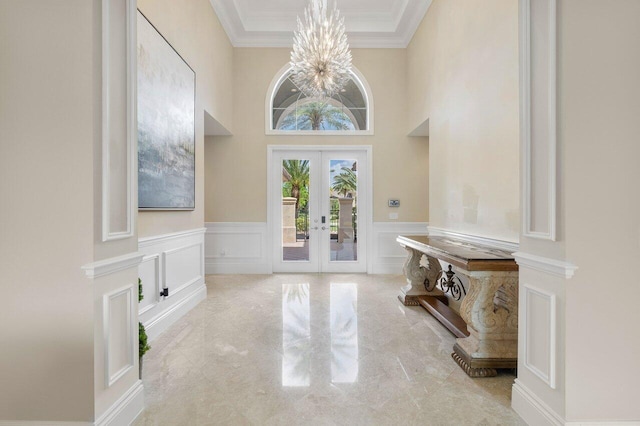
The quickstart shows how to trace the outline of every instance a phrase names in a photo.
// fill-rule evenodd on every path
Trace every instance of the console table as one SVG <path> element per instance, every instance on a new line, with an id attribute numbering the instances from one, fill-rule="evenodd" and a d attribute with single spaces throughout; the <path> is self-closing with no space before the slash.
<path id="1" fill-rule="evenodd" d="M 512 255 L 506 251 L 478 245 L 448 237 L 430 236 L 400 236 L 396 239 L 408 253 L 403 270 L 408 284 L 402 288 L 398 298 L 405 305 L 422 306 L 458 337 L 451 356 L 470 377 L 489 377 L 497 375 L 497 368 L 517 368 L 518 288 L 518 267 Z M 462 301 L 458 313 L 447 305 L 449 296 Z M 457 273 L 465 276 L 468 281 L 468 289 L 464 286 Z M 440 260 L 446 264 L 447 270 L 443 272 Z M 421 264 L 422 257 L 426 257 L 426 265 Z"/>

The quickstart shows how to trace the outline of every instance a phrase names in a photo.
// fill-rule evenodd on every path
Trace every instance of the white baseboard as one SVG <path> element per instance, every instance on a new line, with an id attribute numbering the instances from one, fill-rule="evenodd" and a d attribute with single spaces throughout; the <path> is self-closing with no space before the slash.
<path id="1" fill-rule="evenodd" d="M 582 421 L 578 422 L 566 422 L 564 426 L 640 426 L 640 421 L 599 421 L 595 422 L 589 421 Z"/>
<path id="2" fill-rule="evenodd" d="M 205 244 L 205 274 L 270 274 L 272 270 L 270 259 L 270 254 L 267 248 L 267 222 L 217 222 L 213 223 L 206 223 Z"/>
<path id="3" fill-rule="evenodd" d="M 396 238 L 400 235 L 426 235 L 428 223 L 424 222 L 376 222 L 373 224 L 372 241 L 373 245 L 372 250 L 372 257 L 370 261 L 369 273 L 374 274 L 402 274 L 402 269 L 407 255 L 405 250 L 397 243 Z"/>
<path id="4" fill-rule="evenodd" d="M 12 421 L 0 420 L 0 426 L 115 426 L 128 425 L 132 424 L 144 409 L 144 391 L 142 381 L 138 380 L 133 387 L 132 387 L 97 420 L 94 422 L 76 422 L 54 421 Z"/>
<path id="5" fill-rule="evenodd" d="M 128 391 L 94 423 L 97 426 L 112 426 L 129 425 L 134 422 L 137 417 L 141 414 L 144 409 L 144 391 L 142 381 L 138 380 L 132 388 Z"/>
<path id="6" fill-rule="evenodd" d="M 20 421 L 4 420 L 0 420 L 0 426 L 93 426 L 93 423 L 89 422 L 76 422 L 54 421 Z"/>
<path id="7" fill-rule="evenodd" d="M 512 407 L 521 418 L 529 425 L 542 426 L 561 426 L 565 424 L 564 419 L 556 413 L 545 403 L 541 400 L 517 379 L 512 388 Z"/>
<path id="8" fill-rule="evenodd" d="M 203 281 L 196 289 L 178 302 L 172 305 L 167 309 L 162 311 L 160 314 L 148 321 L 143 323 L 149 340 L 151 342 L 180 318 L 196 306 L 207 297 L 207 288 Z"/>

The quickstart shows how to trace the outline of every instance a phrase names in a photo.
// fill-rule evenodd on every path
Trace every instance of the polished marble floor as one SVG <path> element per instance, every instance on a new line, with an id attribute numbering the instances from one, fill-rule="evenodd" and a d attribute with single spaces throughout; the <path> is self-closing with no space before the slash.
<path id="1" fill-rule="evenodd" d="M 455 338 L 420 307 L 403 307 L 396 298 L 403 281 L 402 276 L 358 275 L 263 275 L 207 275 L 208 298 L 151 343 L 152 348 L 145 357 L 143 379 L 145 390 L 146 408 L 135 425 L 482 425 L 524 425 L 522 421 L 510 407 L 511 386 L 515 377 L 507 372 L 494 378 L 469 379 L 450 357 Z"/>

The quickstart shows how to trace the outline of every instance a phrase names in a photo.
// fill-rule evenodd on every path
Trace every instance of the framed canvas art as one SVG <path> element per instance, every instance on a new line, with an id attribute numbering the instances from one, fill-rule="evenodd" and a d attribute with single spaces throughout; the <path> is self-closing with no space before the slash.
<path id="1" fill-rule="evenodd" d="M 193 210 L 195 206 L 195 73 L 177 52 L 146 18 L 142 13 L 138 10 L 137 25 L 137 48 L 138 70 L 137 81 L 138 101 L 138 206 L 140 210 Z"/>

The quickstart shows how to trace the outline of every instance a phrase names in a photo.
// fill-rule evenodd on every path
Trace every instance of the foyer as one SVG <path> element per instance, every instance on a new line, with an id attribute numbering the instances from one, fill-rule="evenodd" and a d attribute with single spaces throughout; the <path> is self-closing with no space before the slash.
<path id="1" fill-rule="evenodd" d="M 347 26 L 353 65 L 342 101 L 331 105 L 345 114 L 334 126 L 318 132 L 295 120 L 299 93 L 290 85 L 292 35 L 307 0 L 0 0 L 0 426 L 99 426 L 290 422 L 303 419 L 320 423 L 405 423 L 559 426 L 640 426 L 640 286 L 633 267 L 640 257 L 640 83 L 640 0 L 337 0 Z M 419 308 L 399 306 L 406 253 L 397 242 L 398 235 L 453 237 L 511 252 L 518 265 L 517 377 L 508 373 L 490 379 L 469 379 L 450 359 L 453 337 Z M 293 148 L 318 151 L 356 147 L 368 155 L 354 167 L 322 168 L 318 210 L 309 205 L 310 235 L 319 235 L 316 253 L 331 253 L 330 203 L 350 203 L 352 220 L 341 223 L 356 244 L 351 252 L 366 275 L 273 275 L 275 258 L 285 262 L 277 206 L 294 195 L 293 175 L 273 166 L 273 153 Z M 147 46 L 161 46 L 174 62 L 140 61 L 138 23 L 144 23 Z M 171 96 L 149 83 L 179 63 L 181 96 Z M 154 184 L 165 180 L 160 166 L 172 166 L 170 204 L 154 205 Z M 156 142 L 145 167 L 139 167 L 141 141 L 152 142 L 157 130 L 180 155 Z M 140 326 L 144 326 L 152 349 L 143 357 L 143 380 L 138 379 Z M 309 257 L 350 269 L 347 258 L 316 255 L 309 245 Z M 167 117 L 137 115 L 150 105 L 170 112 Z M 335 186 L 339 175 L 358 178 L 351 188 Z M 179 121 L 184 139 L 161 132 Z M 140 191 L 151 199 L 141 205 Z"/>

